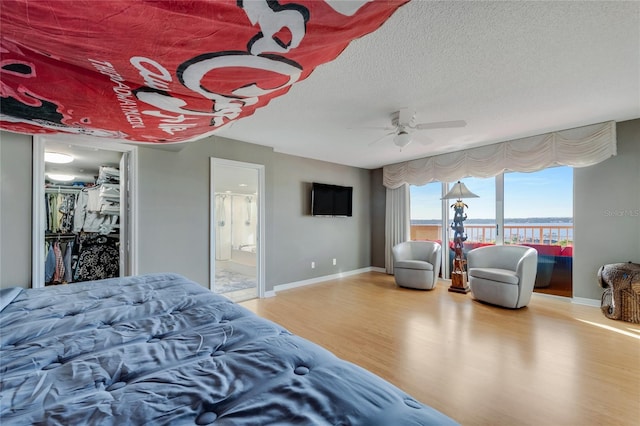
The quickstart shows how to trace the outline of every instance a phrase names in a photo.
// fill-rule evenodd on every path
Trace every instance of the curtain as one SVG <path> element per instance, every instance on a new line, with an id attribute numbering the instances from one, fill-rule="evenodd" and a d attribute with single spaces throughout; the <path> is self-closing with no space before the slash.
<path id="1" fill-rule="evenodd" d="M 468 176 L 483 178 L 495 176 L 501 173 L 510 171 L 521 172 L 532 172 L 558 165 L 577 167 L 583 167 L 596 164 L 616 155 L 616 125 L 614 121 L 539 135 L 446 154 L 389 165 L 383 168 L 383 183 L 386 188 L 398 188 L 405 184 L 422 185 L 432 181 L 453 182 Z"/>
<path id="2" fill-rule="evenodd" d="M 410 193 L 408 184 L 403 184 L 394 189 L 387 188 L 386 193 L 386 208 L 385 231 L 385 266 L 387 274 L 393 274 L 393 264 L 392 247 L 397 244 L 406 241 L 410 239 Z"/>

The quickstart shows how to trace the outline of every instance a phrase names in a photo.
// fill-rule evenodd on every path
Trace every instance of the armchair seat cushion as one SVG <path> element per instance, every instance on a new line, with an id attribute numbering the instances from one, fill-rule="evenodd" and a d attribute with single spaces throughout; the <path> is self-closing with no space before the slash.
<path id="1" fill-rule="evenodd" d="M 519 278 L 515 271 L 497 268 L 470 268 L 468 272 L 469 276 L 488 280 L 501 282 L 503 283 L 517 285 L 519 282 Z"/>
<path id="2" fill-rule="evenodd" d="M 417 260 L 404 260 L 400 261 L 396 261 L 393 268 L 400 268 L 409 269 L 433 271 L 433 265 L 429 262 Z"/>

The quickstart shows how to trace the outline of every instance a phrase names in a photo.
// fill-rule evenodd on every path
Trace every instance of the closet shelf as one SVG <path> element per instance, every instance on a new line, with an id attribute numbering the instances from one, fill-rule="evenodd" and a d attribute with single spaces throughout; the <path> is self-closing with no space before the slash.
<path id="1" fill-rule="evenodd" d="M 75 238 L 76 236 L 76 234 L 72 233 L 46 233 L 45 235 L 45 239 L 65 238 Z"/>
<path id="2" fill-rule="evenodd" d="M 83 190 L 85 187 L 74 186 L 68 185 L 52 185 L 50 186 L 46 186 L 45 189 L 45 193 L 77 193 Z"/>

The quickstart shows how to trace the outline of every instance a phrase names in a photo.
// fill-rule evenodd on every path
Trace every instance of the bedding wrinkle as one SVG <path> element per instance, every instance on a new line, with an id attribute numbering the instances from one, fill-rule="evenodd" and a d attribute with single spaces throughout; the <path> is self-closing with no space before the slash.
<path id="1" fill-rule="evenodd" d="M 152 274 L 22 291 L 0 313 L 2 336 L 0 343 L 0 420 L 2 424 L 117 425 L 188 425 L 199 424 L 236 425 L 240 424 L 369 425 L 383 418 L 392 419 L 385 414 L 389 410 L 401 424 L 447 425 L 456 423 L 416 400 L 413 407 L 406 403 L 411 397 L 368 371 L 338 358 L 330 352 L 306 340 L 189 280 L 175 274 Z"/>

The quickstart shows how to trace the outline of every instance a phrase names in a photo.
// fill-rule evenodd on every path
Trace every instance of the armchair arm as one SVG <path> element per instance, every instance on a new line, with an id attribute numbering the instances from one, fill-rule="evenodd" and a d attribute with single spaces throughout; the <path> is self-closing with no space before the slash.
<path id="1" fill-rule="evenodd" d="M 534 282 L 537 270 L 537 251 L 534 249 L 528 249 L 524 254 L 518 262 L 516 270 L 517 275 L 523 280 Z"/>
<path id="2" fill-rule="evenodd" d="M 433 269 L 436 275 L 437 274 L 440 272 L 440 268 L 442 259 L 442 254 L 441 256 L 442 250 L 440 243 L 433 242 L 433 246 L 431 251 L 426 260 L 428 262 L 433 265 Z"/>
<path id="3" fill-rule="evenodd" d="M 520 277 L 518 303 L 516 307 L 524 306 L 528 304 L 535 284 L 537 269 L 538 255 L 536 249 L 531 248 L 525 252 L 525 253 L 519 261 L 517 266 L 516 273 Z"/>

